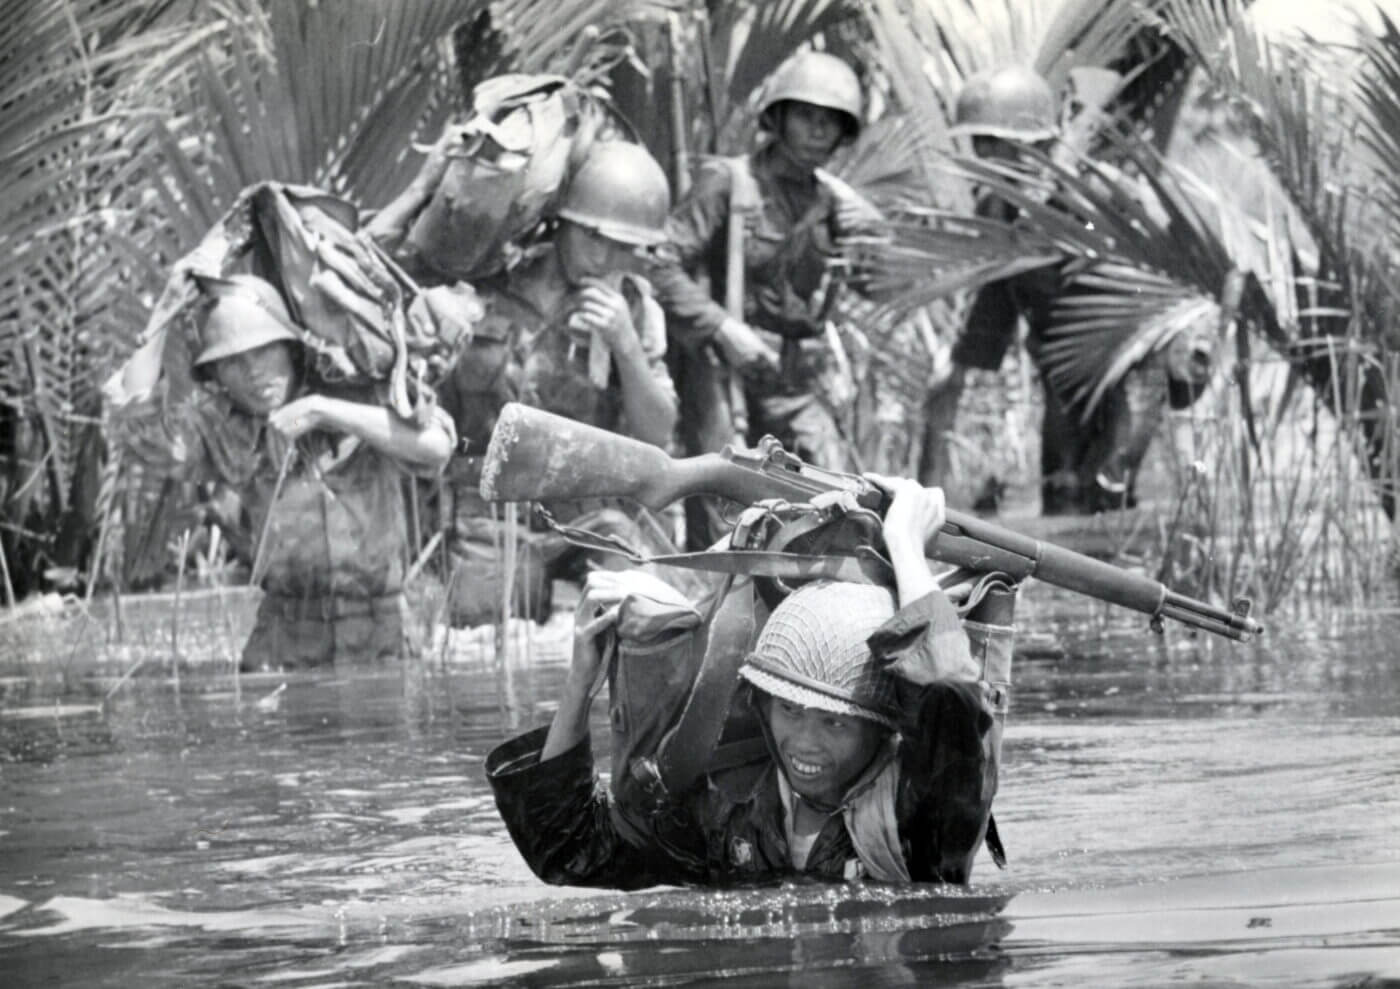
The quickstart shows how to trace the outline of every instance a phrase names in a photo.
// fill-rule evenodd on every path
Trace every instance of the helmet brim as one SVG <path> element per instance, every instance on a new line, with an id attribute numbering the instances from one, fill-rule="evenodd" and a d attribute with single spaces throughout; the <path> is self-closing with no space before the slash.
<path id="1" fill-rule="evenodd" d="M 801 684 L 786 676 L 779 675 L 753 664 L 755 657 L 750 656 L 741 667 L 738 675 L 756 688 L 772 696 L 801 706 L 843 715 L 865 718 L 893 731 L 896 727 L 893 721 L 886 715 L 819 689 L 814 685 Z"/>
<path id="2" fill-rule="evenodd" d="M 980 123 L 969 123 L 951 126 L 948 132 L 951 137 L 975 137 L 979 136 L 992 137 L 1027 144 L 1032 144 L 1058 137 L 1058 130 L 1051 128 L 1021 128 Z"/>
<path id="3" fill-rule="evenodd" d="M 280 341 L 300 342 L 300 337 L 266 308 L 253 299 L 235 295 L 225 295 L 214 302 L 205 318 L 203 336 L 209 341 L 195 358 L 193 364 L 197 367 Z"/>
<path id="4" fill-rule="evenodd" d="M 630 224 L 611 222 L 587 215 L 566 208 L 556 211 L 556 217 L 586 228 L 610 240 L 636 247 L 653 247 L 663 243 L 668 239 L 664 231 L 650 229 Z"/>

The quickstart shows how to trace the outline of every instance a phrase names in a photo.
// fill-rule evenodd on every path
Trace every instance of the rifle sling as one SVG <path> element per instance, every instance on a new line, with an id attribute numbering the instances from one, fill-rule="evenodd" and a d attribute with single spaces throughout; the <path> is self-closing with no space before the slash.
<path id="1" fill-rule="evenodd" d="M 736 581 L 728 586 L 708 625 L 709 633 L 704 655 L 690 694 L 676 723 L 659 742 L 656 759 L 659 778 L 666 793 L 676 795 L 683 793 L 708 773 L 728 716 L 731 701 L 739 683 L 738 670 L 752 645 L 756 624 L 752 581 Z"/>
<path id="2" fill-rule="evenodd" d="M 619 555 L 638 565 L 657 564 L 707 572 L 796 580 L 828 579 L 893 586 L 893 575 L 888 565 L 874 551 L 857 555 L 820 555 L 764 550 L 714 549 L 697 552 L 650 555 L 644 554 L 614 535 L 597 533 L 559 523 L 543 508 L 538 513 L 550 529 L 574 545 L 587 549 Z"/>

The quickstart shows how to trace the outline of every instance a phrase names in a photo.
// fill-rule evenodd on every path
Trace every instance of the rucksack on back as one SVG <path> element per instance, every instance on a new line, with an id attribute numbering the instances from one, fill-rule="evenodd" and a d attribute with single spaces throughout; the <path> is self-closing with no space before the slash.
<path id="1" fill-rule="evenodd" d="M 144 332 L 144 339 L 165 338 L 163 367 L 177 394 L 191 387 L 190 361 L 198 346 L 195 318 L 204 297 L 198 283 L 238 272 L 253 273 L 275 284 L 304 333 L 303 340 L 310 354 L 308 370 L 326 383 L 382 384 L 388 406 L 404 418 L 423 417 L 436 402 L 434 386 L 449 372 L 484 309 L 469 285 L 422 289 L 359 227 L 356 207 L 339 197 L 311 187 L 265 182 L 246 187 L 196 248 L 177 262 Z"/>
<path id="2" fill-rule="evenodd" d="M 688 825 L 672 816 L 676 799 L 711 774 L 761 758 L 766 744 L 757 714 L 739 688 L 737 669 L 772 610 L 792 587 L 779 579 L 742 577 L 721 587 L 703 615 L 693 608 L 633 595 L 625 599 L 608 642 L 612 770 L 611 820 L 626 840 L 637 846 L 661 845 L 673 856 L 687 857 Z M 1016 586 L 1001 574 L 976 574 L 962 570 L 945 573 L 938 581 L 953 592 L 993 720 L 980 797 L 989 803 L 1000 759 L 1002 723 L 1008 710 Z M 753 545 L 805 556 L 848 555 L 870 537 L 866 512 L 835 516 L 831 521 L 808 528 L 804 522 L 821 516 L 795 508 L 792 519 Z M 988 848 L 999 865 L 1005 858 L 993 825 L 988 824 Z"/>
<path id="3" fill-rule="evenodd" d="M 596 137 L 610 124 L 607 111 L 599 101 L 567 78 L 553 75 L 505 74 L 485 80 L 473 90 L 471 118 L 454 128 L 450 162 L 433 195 L 415 218 L 395 253 L 410 271 L 439 279 L 456 280 L 482 278 L 508 267 L 519 255 L 519 244 L 555 206 L 568 177 L 583 160 Z"/>

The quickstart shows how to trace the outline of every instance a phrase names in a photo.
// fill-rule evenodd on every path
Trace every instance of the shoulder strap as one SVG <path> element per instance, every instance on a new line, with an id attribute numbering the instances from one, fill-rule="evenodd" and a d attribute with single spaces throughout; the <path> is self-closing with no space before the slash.
<path id="1" fill-rule="evenodd" d="M 731 702 L 739 683 L 739 669 L 751 646 L 756 630 L 755 601 L 752 580 L 742 579 L 729 584 L 708 624 L 709 634 L 702 662 L 689 698 L 676 724 L 662 739 L 656 757 L 656 770 L 665 792 L 676 795 L 684 792 L 707 772 L 726 722 Z"/>
<path id="2" fill-rule="evenodd" d="M 722 158 L 728 170 L 730 179 L 729 209 L 726 227 L 725 308 L 729 315 L 742 321 L 744 311 L 745 267 L 745 214 L 761 205 L 756 181 L 745 159 L 740 157 Z"/>
<path id="3" fill-rule="evenodd" d="M 756 177 L 753 173 L 748 156 L 732 156 L 721 159 L 730 173 L 730 203 L 731 211 L 740 212 L 756 210 L 762 205 L 761 195 Z"/>

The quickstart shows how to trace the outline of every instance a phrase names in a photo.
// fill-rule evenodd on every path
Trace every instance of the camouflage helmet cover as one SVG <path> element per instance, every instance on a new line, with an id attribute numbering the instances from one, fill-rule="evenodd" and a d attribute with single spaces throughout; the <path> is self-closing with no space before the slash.
<path id="1" fill-rule="evenodd" d="M 863 104 L 862 88 L 854 71 L 844 60 L 825 52 L 803 51 L 784 62 L 773 74 L 763 98 L 761 118 L 767 118 L 773 108 L 783 101 L 799 101 L 835 110 L 847 117 L 847 130 L 852 137 L 860 132 Z"/>
<path id="2" fill-rule="evenodd" d="M 834 581 L 822 581 L 802 586 L 785 598 L 773 611 L 740 670 L 740 676 L 766 693 L 804 706 L 868 719 L 893 728 L 894 680 L 870 651 L 866 640 L 897 611 L 894 593 L 881 586 Z"/>
<path id="3" fill-rule="evenodd" d="M 234 274 L 224 277 L 198 275 L 194 276 L 204 294 L 212 300 L 203 317 L 200 328 L 200 349 L 192 364 L 197 367 L 281 340 L 300 341 L 301 336 L 280 293 L 270 282 L 250 274 Z"/>
<path id="4" fill-rule="evenodd" d="M 1049 83 L 1030 68 L 1015 65 L 976 73 L 965 82 L 957 98 L 954 125 L 950 130 L 951 135 L 990 136 L 1031 143 L 1055 137 L 1059 130 L 1058 101 Z"/>
<path id="5" fill-rule="evenodd" d="M 653 246 L 666 240 L 664 228 L 670 208 L 670 188 L 666 175 L 654 157 L 642 145 L 606 139 L 593 144 L 584 160 L 570 181 L 556 216 L 593 229 L 612 240 L 640 246 Z"/>

